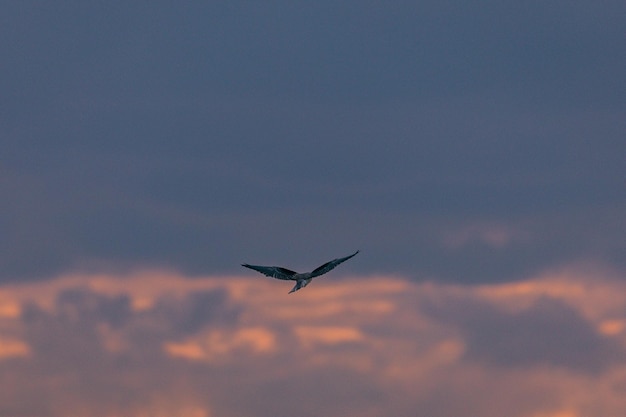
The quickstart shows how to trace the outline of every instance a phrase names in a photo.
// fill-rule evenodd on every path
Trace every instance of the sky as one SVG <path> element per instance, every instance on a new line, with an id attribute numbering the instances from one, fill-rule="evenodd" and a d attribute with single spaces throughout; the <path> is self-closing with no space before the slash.
<path id="1" fill-rule="evenodd" d="M 172 2 L 162 1 L 122 3 L 65 0 L 4 2 L 0 5 L 0 346 L 0 415 L 27 417 L 68 416 L 268 416 L 272 415 L 407 416 L 617 417 L 626 414 L 626 213 L 626 60 L 623 24 L 626 8 L 623 1 L 463 1 Z M 295 294 L 286 295 L 292 285 L 242 269 L 240 264 L 277 265 L 304 272 L 360 249 L 360 254 Z"/>

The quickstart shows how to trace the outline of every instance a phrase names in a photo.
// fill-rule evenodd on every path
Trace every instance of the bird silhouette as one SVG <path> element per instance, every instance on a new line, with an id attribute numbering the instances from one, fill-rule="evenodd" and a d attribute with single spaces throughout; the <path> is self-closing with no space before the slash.
<path id="1" fill-rule="evenodd" d="M 307 286 L 311 282 L 313 278 L 320 276 L 330 271 L 342 263 L 355 256 L 359 251 L 358 249 L 356 252 L 348 256 L 342 258 L 338 258 L 325 263 L 310 272 L 300 273 L 282 267 L 274 266 L 262 266 L 246 264 L 242 264 L 242 266 L 259 272 L 267 276 L 283 280 L 289 280 L 296 281 L 295 285 L 289 292 L 289 294 Z"/>

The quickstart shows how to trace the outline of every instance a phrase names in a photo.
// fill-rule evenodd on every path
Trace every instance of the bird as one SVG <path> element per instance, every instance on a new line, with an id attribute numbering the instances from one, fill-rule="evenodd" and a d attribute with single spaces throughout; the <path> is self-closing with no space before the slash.
<path id="1" fill-rule="evenodd" d="M 252 265 L 245 263 L 240 265 L 242 266 L 259 272 L 267 276 L 283 280 L 289 280 L 296 281 L 295 286 L 287 293 L 290 294 L 307 286 L 311 282 L 313 278 L 320 276 L 330 271 L 342 263 L 353 257 L 360 252 L 357 250 L 356 252 L 348 256 L 342 258 L 338 258 L 325 263 L 310 272 L 300 273 L 278 266 L 264 266 Z"/>

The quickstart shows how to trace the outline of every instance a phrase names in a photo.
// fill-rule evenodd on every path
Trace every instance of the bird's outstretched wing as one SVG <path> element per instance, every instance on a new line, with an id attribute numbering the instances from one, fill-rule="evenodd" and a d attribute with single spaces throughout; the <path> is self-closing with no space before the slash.
<path id="1" fill-rule="evenodd" d="M 324 264 L 320 266 L 311 272 L 311 278 L 319 276 L 324 274 L 328 272 L 336 267 L 340 264 L 355 256 L 355 255 L 359 253 L 359 249 L 351 255 L 341 258 L 335 259 Z"/>
<path id="2" fill-rule="evenodd" d="M 296 280 L 292 277 L 298 273 L 285 268 L 274 266 L 261 266 L 246 264 L 242 264 L 242 266 L 251 269 L 255 270 L 267 276 L 283 280 Z"/>

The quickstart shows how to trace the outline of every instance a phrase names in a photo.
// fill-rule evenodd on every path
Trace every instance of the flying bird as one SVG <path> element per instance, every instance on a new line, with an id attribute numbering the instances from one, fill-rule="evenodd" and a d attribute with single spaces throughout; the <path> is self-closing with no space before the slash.
<path id="1" fill-rule="evenodd" d="M 355 256 L 360 251 L 358 250 L 351 255 L 329 261 L 310 272 L 300 273 L 281 267 L 275 266 L 261 266 L 246 264 L 242 264 L 243 267 L 255 270 L 267 276 L 283 280 L 289 280 L 296 281 L 295 285 L 289 292 L 289 294 L 307 286 L 313 278 L 320 276 L 330 271 L 342 263 Z"/>

